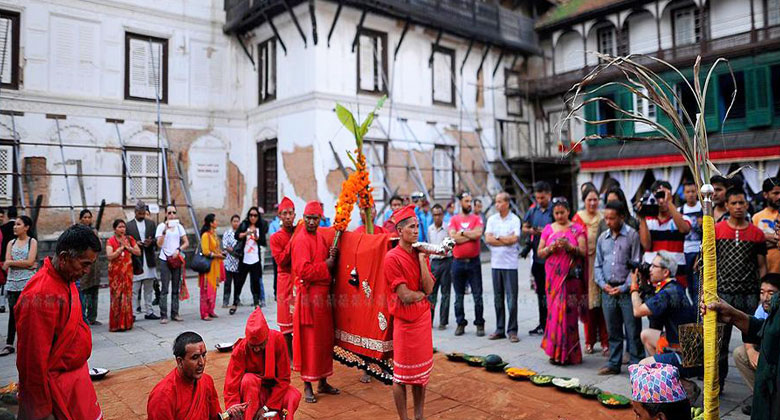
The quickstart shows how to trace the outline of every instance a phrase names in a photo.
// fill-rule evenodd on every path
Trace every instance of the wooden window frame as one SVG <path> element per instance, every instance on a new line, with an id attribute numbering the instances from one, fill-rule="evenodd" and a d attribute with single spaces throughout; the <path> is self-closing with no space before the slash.
<path id="1" fill-rule="evenodd" d="M 702 17 L 701 10 L 694 4 L 686 4 L 670 9 L 671 34 L 673 48 L 697 44 L 701 41 L 704 31 L 704 25 L 702 21 Z M 694 13 L 694 41 L 690 43 L 680 45 L 677 41 L 676 32 L 676 13 L 689 8 Z M 697 19 L 699 22 L 699 27 L 696 26 Z"/>
<path id="2" fill-rule="evenodd" d="M 432 168 L 431 166 L 432 176 L 431 181 L 432 185 L 431 192 L 434 200 L 448 198 L 443 195 L 438 195 L 436 187 L 436 173 L 437 169 L 435 163 L 435 159 L 432 155 Z M 433 153 L 435 156 L 436 150 L 444 150 L 449 160 L 452 160 L 455 153 L 455 146 L 444 144 L 435 144 Z M 454 166 L 450 166 L 448 170 L 451 175 L 451 189 L 449 193 L 450 198 L 455 193 L 456 185 L 456 172 Z"/>
<path id="3" fill-rule="evenodd" d="M 379 67 L 375 60 L 374 66 L 375 76 L 375 89 L 370 90 L 361 88 L 361 66 L 360 41 L 358 37 L 357 46 L 357 79 L 357 92 L 364 94 L 388 94 L 386 79 L 388 72 L 387 37 L 387 33 L 365 28 L 361 28 L 357 37 L 364 36 L 368 36 L 373 38 L 375 43 L 380 39 L 382 44 L 382 62 L 381 69 L 382 73 L 379 73 Z M 381 81 L 382 89 L 377 89 L 377 83 Z"/>
<path id="4" fill-rule="evenodd" d="M 455 66 L 455 51 L 456 50 L 438 45 L 432 44 L 434 59 L 431 65 L 431 73 L 432 77 L 431 94 L 432 101 L 434 105 L 442 105 L 451 107 L 455 107 L 456 103 L 455 99 L 456 95 Z M 435 79 L 436 75 L 435 66 L 435 54 L 448 54 L 451 58 L 450 63 L 450 82 L 451 86 L 450 101 L 440 101 L 435 98 Z"/>
<path id="5" fill-rule="evenodd" d="M 524 102 L 522 96 L 509 96 L 510 90 L 514 91 L 515 94 L 519 92 L 519 85 L 517 89 L 509 87 L 507 82 L 510 75 L 516 75 L 518 78 L 518 84 L 519 82 L 521 73 L 518 71 L 506 68 L 504 71 L 504 85 L 505 89 L 506 109 L 506 113 L 508 116 L 512 116 L 520 118 L 523 118 L 524 114 Z M 509 104 L 511 100 L 515 100 L 519 102 L 518 108 L 520 109 L 518 113 L 508 111 L 510 110 Z"/>
<path id="6" fill-rule="evenodd" d="M 264 211 L 268 213 L 273 211 L 273 205 L 278 202 L 279 186 L 278 178 L 279 174 L 279 160 L 278 156 L 279 150 L 279 143 L 277 138 L 272 138 L 259 141 L 256 143 L 257 157 L 256 155 L 257 167 L 257 205 L 263 207 Z M 277 196 L 274 203 L 265 203 L 265 194 L 266 186 L 264 173 L 265 171 L 265 164 L 262 153 L 271 148 L 275 148 L 277 154 L 276 165 L 277 179 L 275 180 Z"/>
<path id="7" fill-rule="evenodd" d="M 618 51 L 618 34 L 617 29 L 613 24 L 604 23 L 596 28 L 596 49 L 600 54 L 605 54 L 601 47 L 602 33 L 608 30 L 611 34 L 612 46 L 611 44 L 612 51 L 608 54 L 612 56 L 617 55 Z"/>
<path id="8" fill-rule="evenodd" d="M 277 96 L 277 63 L 278 65 L 276 54 L 277 48 L 276 41 L 276 37 L 272 37 L 258 44 L 257 43 L 258 63 L 258 104 L 261 105 L 275 100 Z M 269 65 L 263 58 L 263 51 L 268 49 L 268 45 L 273 45 L 273 61 L 272 72 L 268 70 Z M 273 92 L 268 92 L 268 79 L 269 73 L 273 82 Z M 261 83 L 262 78 L 266 78 L 265 83 Z M 265 91 L 262 90 L 265 86 Z"/>
<path id="9" fill-rule="evenodd" d="M 162 44 L 162 56 L 161 60 L 162 68 L 162 91 L 160 97 L 160 103 L 168 104 L 168 98 L 169 50 L 169 40 L 164 38 L 157 37 L 129 32 L 125 32 L 125 40 L 124 93 L 124 100 L 130 100 L 148 102 L 156 102 L 156 98 L 143 98 L 130 95 L 130 41 L 134 40 L 149 41 Z"/>
<path id="10" fill-rule="evenodd" d="M 762 1 L 763 9 L 763 19 L 764 27 L 767 28 L 771 27 L 778 26 L 780 25 L 780 21 L 774 24 L 770 24 L 769 19 L 769 4 L 768 0 L 764 0 Z"/>
<path id="11" fill-rule="evenodd" d="M 20 58 L 20 13 L 8 10 L 0 9 L 0 17 L 9 19 L 12 23 L 12 29 L 11 33 L 12 37 L 11 50 L 11 83 L 0 83 L 0 89 L 18 90 L 20 82 L 19 62 Z"/>
<path id="12" fill-rule="evenodd" d="M 658 119 L 658 110 L 654 103 L 648 99 L 639 96 L 635 94 L 632 94 L 633 112 L 638 113 L 638 104 L 642 104 L 643 111 L 642 115 L 648 119 L 657 123 Z M 654 127 L 648 124 L 636 122 L 634 125 L 634 133 L 648 133 L 656 130 Z M 654 116 L 647 115 L 652 107 Z M 646 96 L 647 94 L 646 89 L 641 89 Z M 646 104 L 648 109 L 644 109 Z"/>
<path id="13" fill-rule="evenodd" d="M 159 167 L 158 172 L 158 178 L 160 182 L 158 186 L 159 193 L 157 195 L 158 204 L 163 204 L 168 203 L 166 195 L 166 189 L 164 185 L 166 181 L 165 176 L 162 170 L 162 163 L 161 159 L 164 157 L 160 154 L 160 149 L 148 147 L 130 146 L 125 146 L 123 152 L 125 156 L 121 158 L 129 157 L 129 153 L 136 152 L 157 154 Z M 129 162 L 123 163 L 122 192 L 123 202 L 125 206 L 133 205 L 136 203 L 129 203 L 128 191 L 127 189 L 129 178 L 128 176 Z"/>
<path id="14" fill-rule="evenodd" d="M 13 139 L 0 139 L 0 146 L 5 146 L 11 148 L 12 171 L 11 182 L 11 188 L 12 192 L 11 197 L 11 203 L 15 206 L 20 204 L 20 199 L 18 187 L 19 179 L 19 169 L 17 163 L 17 150 L 15 146 L 14 148 L 15 142 Z"/>
<path id="15" fill-rule="evenodd" d="M 387 182 L 388 172 L 388 158 L 389 142 L 385 139 L 380 139 L 373 138 L 364 140 L 364 150 L 368 149 L 369 150 L 375 147 L 379 151 L 383 154 L 383 158 L 381 166 L 383 174 L 385 178 L 385 183 Z M 381 198 L 374 197 L 375 201 L 380 201 L 384 202 L 389 199 L 387 192 L 384 187 L 384 185 L 373 185 L 374 191 L 381 191 Z M 367 169 L 371 172 L 371 166 Z"/>

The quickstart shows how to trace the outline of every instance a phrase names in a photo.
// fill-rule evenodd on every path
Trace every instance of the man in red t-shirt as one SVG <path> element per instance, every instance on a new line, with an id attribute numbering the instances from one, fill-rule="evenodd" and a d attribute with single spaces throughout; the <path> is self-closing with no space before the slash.
<path id="1" fill-rule="evenodd" d="M 414 403 L 415 419 L 422 419 L 425 395 L 425 391 L 433 366 L 433 347 L 431 329 L 430 303 L 426 297 L 432 292 L 435 281 L 431 272 L 427 255 L 414 249 L 411 244 L 418 241 L 419 225 L 413 205 L 409 205 L 393 212 L 399 237 L 399 244 L 387 253 L 384 260 L 384 274 L 390 290 L 389 301 L 389 309 L 393 317 L 394 366 L 393 371 L 394 380 L 393 395 L 400 419 L 407 419 L 406 384 L 411 386 Z"/>
<path id="2" fill-rule="evenodd" d="M 738 188 L 732 187 L 726 193 L 725 201 L 729 216 L 715 225 L 717 261 L 718 296 L 733 307 L 748 314 L 754 313 L 759 303 L 760 279 L 767 273 L 766 256 L 767 252 L 764 233 L 747 219 L 747 202 L 744 191 Z M 731 324 L 725 327 L 720 356 L 720 377 L 725 379 L 728 369 L 728 345 L 732 331 Z"/>
<path id="3" fill-rule="evenodd" d="M 474 324 L 477 328 L 476 336 L 485 336 L 484 327 L 482 290 L 482 279 L 480 259 L 480 241 L 483 231 L 482 219 L 477 215 L 472 213 L 472 198 L 468 192 L 461 192 L 458 196 L 461 206 L 461 212 L 450 219 L 449 230 L 450 237 L 454 240 L 456 244 L 453 250 L 453 261 L 451 269 L 451 275 L 456 297 L 454 305 L 457 324 L 455 335 L 459 336 L 464 334 L 467 323 L 464 311 L 464 297 L 466 285 L 470 286 L 475 307 L 475 317 Z"/>

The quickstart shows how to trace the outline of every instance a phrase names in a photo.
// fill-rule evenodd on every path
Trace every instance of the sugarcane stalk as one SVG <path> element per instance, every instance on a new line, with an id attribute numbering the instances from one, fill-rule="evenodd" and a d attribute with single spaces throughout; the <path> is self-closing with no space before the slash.
<path id="1" fill-rule="evenodd" d="M 713 311 L 707 311 L 703 318 L 704 344 L 704 374 L 703 389 L 704 395 L 703 399 L 705 420 L 719 420 L 719 350 L 717 332 L 717 313 Z M 702 247 L 703 263 L 702 294 L 701 298 L 705 304 L 709 304 L 717 300 L 717 274 L 715 234 L 712 197 L 714 190 L 711 184 L 704 184 L 701 189 L 703 216 L 703 225 L 702 229 L 703 235 Z"/>

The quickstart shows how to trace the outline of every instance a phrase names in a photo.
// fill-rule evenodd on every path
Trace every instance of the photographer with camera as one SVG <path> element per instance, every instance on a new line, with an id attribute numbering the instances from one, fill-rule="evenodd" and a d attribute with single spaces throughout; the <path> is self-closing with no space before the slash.
<path id="1" fill-rule="evenodd" d="M 683 377 L 690 377 L 698 373 L 681 367 L 681 362 L 678 329 L 679 325 L 695 322 L 696 318 L 695 308 L 690 302 L 686 294 L 686 289 L 676 281 L 674 276 L 679 269 L 676 256 L 672 253 L 665 251 L 659 251 L 652 261 L 649 269 L 649 278 L 640 278 L 647 274 L 640 275 L 641 269 L 634 270 L 631 274 L 631 300 L 634 316 L 638 318 L 643 317 L 652 317 L 663 329 L 648 328 L 641 331 L 641 340 L 649 357 L 643 360 L 643 364 L 656 362 L 670 364 L 680 368 Z M 654 295 L 643 298 L 640 292 L 642 282 L 648 282 L 653 287 Z M 665 340 L 660 340 L 663 334 Z"/>
<path id="2" fill-rule="evenodd" d="M 646 194 L 636 206 L 639 219 L 639 233 L 641 244 L 645 251 L 643 258 L 645 262 L 651 263 L 659 251 L 666 251 L 671 253 L 676 263 L 676 278 L 683 287 L 687 287 L 686 274 L 686 263 L 684 251 L 684 243 L 686 235 L 690 232 L 692 224 L 674 205 L 671 185 L 666 181 L 654 181 L 651 187 L 652 194 Z"/>
<path id="3" fill-rule="evenodd" d="M 602 291 L 602 308 L 609 339 L 609 357 L 607 365 L 599 370 L 599 375 L 619 375 L 623 354 L 624 328 L 628 336 L 628 351 L 630 355 L 630 364 L 638 363 L 644 356 L 639 334 L 642 325 L 637 325 L 629 295 L 631 262 L 640 260 L 640 247 L 638 233 L 624 222 L 623 203 L 616 201 L 611 201 L 606 204 L 603 217 L 609 229 L 598 236 L 594 267 L 595 281 Z"/>

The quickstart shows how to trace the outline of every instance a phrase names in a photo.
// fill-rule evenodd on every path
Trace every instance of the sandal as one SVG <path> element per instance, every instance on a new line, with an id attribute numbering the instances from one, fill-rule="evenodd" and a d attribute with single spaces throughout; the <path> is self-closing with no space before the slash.
<path id="1" fill-rule="evenodd" d="M 14 353 L 15 352 L 15 348 L 13 346 L 9 345 L 7 345 L 1 350 L 0 351 L 0 357 L 8 356 L 9 355 Z"/>
<path id="2" fill-rule="evenodd" d="M 585 346 L 584 352 L 587 354 L 593 354 L 594 352 L 593 345 L 587 344 Z"/>
<path id="3" fill-rule="evenodd" d="M 317 401 L 314 395 L 310 396 L 305 396 L 304 400 L 305 400 L 306 403 L 316 403 Z"/>
<path id="4" fill-rule="evenodd" d="M 608 347 L 603 347 L 601 353 L 603 357 L 608 357 L 610 352 Z"/>
<path id="5" fill-rule="evenodd" d="M 237 306 L 235 305 L 234 305 L 230 308 L 229 313 L 230 315 L 234 315 L 235 314 L 237 310 Z"/>

